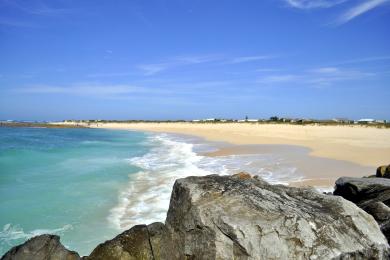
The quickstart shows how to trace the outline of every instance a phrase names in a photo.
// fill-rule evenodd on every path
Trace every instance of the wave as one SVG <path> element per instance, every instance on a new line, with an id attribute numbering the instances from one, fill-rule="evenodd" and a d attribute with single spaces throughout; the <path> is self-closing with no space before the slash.
<path id="1" fill-rule="evenodd" d="M 287 184 L 288 180 L 301 178 L 296 173 L 296 168 L 285 164 L 282 159 L 274 155 L 265 154 L 263 155 L 234 155 L 218 157 L 201 156 L 193 151 L 203 144 L 195 144 L 187 142 L 181 137 L 165 134 L 156 134 L 148 137 L 148 143 L 153 147 L 150 152 L 140 157 L 136 157 L 128 159 L 129 164 L 143 169 L 135 174 L 129 174 L 129 182 L 126 188 L 121 191 L 118 198 L 118 204 L 110 210 L 108 220 L 116 229 L 123 230 L 127 229 L 134 225 L 144 223 L 150 223 L 158 221 L 164 221 L 169 206 L 170 196 L 175 179 L 191 176 L 201 176 L 211 174 L 217 174 L 221 175 L 232 174 L 242 171 L 246 171 L 259 176 L 271 183 Z"/>
<path id="2" fill-rule="evenodd" d="M 2 245 L 7 245 L 7 249 L 10 246 L 14 245 L 13 240 L 24 240 L 24 241 L 33 237 L 36 236 L 44 234 L 52 234 L 61 235 L 65 233 L 65 232 L 73 229 L 73 226 L 69 224 L 65 225 L 62 227 L 54 229 L 37 229 L 27 232 L 26 232 L 18 225 L 13 225 L 10 223 L 4 225 L 2 231 L 0 231 L 0 244 L 2 248 L 4 246 Z"/>

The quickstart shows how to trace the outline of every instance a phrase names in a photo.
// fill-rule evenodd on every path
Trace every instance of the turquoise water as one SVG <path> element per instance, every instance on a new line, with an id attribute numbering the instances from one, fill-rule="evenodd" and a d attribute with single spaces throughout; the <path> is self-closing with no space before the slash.
<path id="1" fill-rule="evenodd" d="M 125 131 L 115 131 L 96 129 L 57 129 L 35 128 L 0 128 L 0 256 L 12 247 L 35 235 L 43 233 L 53 233 L 61 235 L 61 241 L 68 247 L 79 252 L 83 255 L 87 254 L 99 243 L 113 237 L 119 233 L 117 228 L 109 223 L 108 218 L 110 211 L 118 202 L 118 191 L 124 188 L 129 182 L 129 175 L 138 172 L 139 168 L 129 163 L 128 159 L 146 154 L 152 147 L 146 140 L 148 136 L 144 133 Z"/>
<path id="2" fill-rule="evenodd" d="M 169 205 L 172 187 L 176 179 L 191 176 L 199 176 L 211 174 L 232 174 L 242 171 L 250 172 L 272 183 L 286 183 L 290 180 L 297 180 L 302 177 L 294 161 L 281 154 L 270 151 L 257 154 L 247 154 L 215 157 L 203 156 L 202 153 L 215 150 L 217 144 L 186 136 L 128 131 L 92 129 L 4 128 L 0 128 L 0 255 L 37 234 L 50 233 L 60 235 L 62 243 L 67 247 L 78 252 L 82 255 L 87 255 L 100 243 L 113 237 L 137 224 L 149 224 L 156 221 L 164 221 Z"/>

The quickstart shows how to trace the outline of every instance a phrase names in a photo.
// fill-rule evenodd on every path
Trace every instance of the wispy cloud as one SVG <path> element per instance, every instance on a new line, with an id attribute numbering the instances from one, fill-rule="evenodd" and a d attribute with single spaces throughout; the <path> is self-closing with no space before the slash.
<path id="1" fill-rule="evenodd" d="M 128 76 L 133 74 L 129 72 L 114 72 L 112 73 L 93 73 L 86 75 L 86 77 L 91 78 L 98 78 L 115 77 L 123 77 Z"/>
<path id="2" fill-rule="evenodd" d="M 265 55 L 261 55 L 263 56 L 247 56 L 237 57 L 227 61 L 227 63 L 235 64 L 240 63 L 252 62 L 262 60 L 266 60 L 274 58 L 276 56 Z"/>
<path id="3" fill-rule="evenodd" d="M 337 62 L 335 64 L 339 65 L 346 64 L 354 64 L 363 63 L 379 61 L 383 61 L 390 60 L 390 55 L 384 55 L 382 56 L 377 56 L 367 57 L 355 59 L 346 60 Z"/>
<path id="4" fill-rule="evenodd" d="M 289 6 L 300 9 L 308 9 L 325 8 L 329 8 L 347 1 L 348 0 L 284 0 Z"/>
<path id="5" fill-rule="evenodd" d="M 390 0 L 366 0 L 361 3 L 355 6 L 348 10 L 340 16 L 337 22 L 339 24 L 341 24 L 346 23 L 355 18 L 373 9 L 386 3 L 390 2 Z"/>
<path id="6" fill-rule="evenodd" d="M 256 72 L 261 72 L 259 73 L 268 72 L 272 72 L 281 71 L 279 69 L 267 68 L 263 68 L 259 69 L 256 69 Z"/>
<path id="7" fill-rule="evenodd" d="M 170 69 L 178 67 L 190 65 L 194 65 L 208 63 L 215 63 L 220 65 L 233 64 L 237 64 L 271 59 L 277 57 L 274 55 L 259 55 L 249 56 L 229 57 L 218 55 L 214 55 L 194 56 L 188 55 L 190 56 L 177 56 L 164 62 L 158 63 L 140 64 L 136 66 L 138 69 L 142 70 L 145 76 L 150 76 L 164 71 Z"/>
<path id="8" fill-rule="evenodd" d="M 145 76 L 150 76 L 166 70 L 171 69 L 177 67 L 195 64 L 201 64 L 210 62 L 215 61 L 220 59 L 220 57 L 214 55 L 210 55 L 198 56 L 189 55 L 187 56 L 178 56 L 171 59 L 165 62 L 157 63 L 143 64 L 137 65 L 137 68 L 143 71 Z"/>
<path id="9" fill-rule="evenodd" d="M 10 19 L 0 18 L 0 26 L 17 27 L 24 27 L 29 28 L 38 27 L 32 23 L 23 21 L 19 21 Z"/>
<path id="10" fill-rule="evenodd" d="M 149 64 L 145 64 L 137 65 L 137 68 L 143 71 L 144 75 L 146 76 L 150 76 L 168 69 L 169 68 L 175 67 L 179 65 L 179 63 L 175 63 L 171 62 L 172 63 L 163 63 Z"/>
<path id="11" fill-rule="evenodd" d="M 301 75 L 289 74 L 279 74 L 275 75 L 269 75 L 262 78 L 257 81 L 260 83 L 277 83 L 290 82 L 297 81 L 302 79 L 302 77 Z"/>
<path id="12" fill-rule="evenodd" d="M 105 85 L 93 83 L 79 83 L 67 86 L 45 85 L 36 85 L 19 88 L 15 89 L 15 92 L 19 93 L 30 94 L 56 94 L 75 95 L 79 96 L 100 97 L 109 97 L 118 96 L 126 94 L 140 93 L 144 93 L 147 89 L 131 85 Z"/>
<path id="13" fill-rule="evenodd" d="M 367 78 L 376 75 L 373 73 L 363 72 L 358 70 L 348 69 L 344 69 L 336 67 L 321 67 L 307 70 L 300 73 L 292 74 L 274 74 L 265 76 L 259 79 L 258 83 L 268 84 L 291 83 L 297 83 L 306 85 L 317 86 L 321 86 L 330 85 L 335 82 L 342 81 L 355 80 Z"/>
<path id="14" fill-rule="evenodd" d="M 45 3 L 45 1 L 39 0 L 34 1 L 22 2 L 16 0 L 12 1 L 8 1 L 6 0 L 2 2 L 5 4 L 3 5 L 13 8 L 17 9 L 25 13 L 35 15 L 50 16 L 54 16 L 66 14 L 71 12 L 73 10 L 66 8 L 56 8 L 52 7 Z"/>

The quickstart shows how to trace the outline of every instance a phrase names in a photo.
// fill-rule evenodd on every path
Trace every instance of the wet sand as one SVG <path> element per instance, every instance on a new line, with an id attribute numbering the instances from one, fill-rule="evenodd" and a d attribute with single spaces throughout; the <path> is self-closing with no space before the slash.
<path id="1" fill-rule="evenodd" d="M 236 155 L 245 155 L 250 154 L 255 155 L 272 154 L 276 154 L 280 155 L 284 158 L 291 164 L 297 167 L 297 172 L 303 175 L 303 179 L 288 182 L 290 186 L 301 187 L 312 186 L 325 189 L 325 190 L 334 186 L 336 179 L 342 176 L 359 177 L 367 176 L 375 173 L 376 167 L 364 166 L 350 162 L 339 160 L 318 157 L 310 155 L 310 149 L 305 147 L 288 145 L 229 145 L 216 151 L 203 154 L 205 155 L 214 157 Z"/>

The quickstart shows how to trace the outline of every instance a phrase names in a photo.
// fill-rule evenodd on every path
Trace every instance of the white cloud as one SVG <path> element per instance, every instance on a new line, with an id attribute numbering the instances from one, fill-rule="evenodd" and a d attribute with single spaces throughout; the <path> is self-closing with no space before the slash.
<path id="1" fill-rule="evenodd" d="M 353 19 L 373 9 L 390 1 L 390 0 L 365 0 L 365 1 L 355 6 L 347 11 L 339 17 L 338 23 L 340 24 L 348 22 Z"/>
<path id="2" fill-rule="evenodd" d="M 285 1 L 289 6 L 300 9 L 306 9 L 325 8 L 329 8 L 347 1 L 348 0 L 285 0 Z"/>

